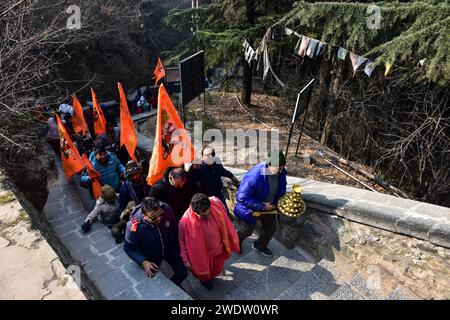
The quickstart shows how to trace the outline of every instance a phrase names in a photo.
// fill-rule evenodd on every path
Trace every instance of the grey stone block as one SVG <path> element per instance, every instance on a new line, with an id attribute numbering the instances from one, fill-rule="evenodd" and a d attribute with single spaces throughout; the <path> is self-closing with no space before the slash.
<path id="1" fill-rule="evenodd" d="M 369 288 L 367 281 L 367 280 L 364 276 L 359 273 L 358 273 L 351 279 L 350 283 L 356 290 L 359 293 L 365 298 L 371 300 L 382 300 L 384 299 L 383 295 L 380 290 L 376 290 Z"/>
<path id="2" fill-rule="evenodd" d="M 60 236 L 58 235 L 60 239 L 63 243 L 65 246 L 69 243 L 73 243 L 79 241 L 81 238 L 78 232 L 73 231 L 71 232 L 66 234 L 62 236 Z"/>
<path id="3" fill-rule="evenodd" d="M 430 231 L 429 238 L 430 236 L 430 242 L 448 248 L 450 248 L 450 222 L 446 220 L 444 220 L 434 226 L 433 227 Z"/>
<path id="4" fill-rule="evenodd" d="M 94 250 L 92 245 L 88 245 L 87 247 L 80 247 L 79 249 L 72 252 L 71 250 L 71 253 L 74 258 L 79 261 L 83 264 L 86 264 L 91 261 L 99 257 L 98 256 L 97 254 Z"/>
<path id="5" fill-rule="evenodd" d="M 99 241 L 94 243 L 94 247 L 97 251 L 100 254 L 104 254 L 109 251 L 110 251 L 118 246 L 115 242 L 111 235 L 105 235 L 103 239 Z"/>
<path id="6" fill-rule="evenodd" d="M 432 228 L 437 222 L 436 220 L 432 219 L 424 218 L 416 216 L 407 216 L 402 219 L 397 221 L 395 228 L 395 231 L 399 233 L 415 237 L 420 239 L 429 240 L 429 233 Z"/>
<path id="7" fill-rule="evenodd" d="M 430 204 L 426 203 L 422 203 L 418 202 L 420 204 L 412 210 L 422 215 L 431 217 L 439 220 L 440 219 L 444 218 L 450 219 L 450 208 Z"/>
<path id="8" fill-rule="evenodd" d="M 372 203 L 362 201 L 358 201 L 348 206 L 341 210 L 338 210 L 338 214 L 350 220 L 362 223 L 368 225 L 387 230 L 395 232 L 395 227 L 397 221 L 406 217 L 407 216 L 406 211 L 401 209 L 379 205 L 375 205 Z"/>
<path id="9" fill-rule="evenodd" d="M 112 298 L 112 300 L 140 300 L 141 298 L 141 296 L 137 293 L 133 287 L 129 288 L 117 295 Z"/>
<path id="10" fill-rule="evenodd" d="M 269 298 L 263 285 L 258 281 L 249 280 L 241 284 L 240 286 L 233 290 L 224 297 L 225 300 L 268 300 Z"/>
<path id="11" fill-rule="evenodd" d="M 210 291 L 209 291 L 202 287 L 198 279 L 193 276 L 190 280 L 190 285 L 185 287 L 189 287 L 191 289 L 188 293 L 192 292 L 192 296 L 196 296 L 196 299 L 203 300 L 219 300 L 223 299 L 226 294 L 232 291 L 236 288 L 237 283 L 229 278 L 220 276 L 212 280 L 214 288 Z"/>
<path id="12" fill-rule="evenodd" d="M 94 280 L 94 282 L 97 287 L 101 292 L 103 296 L 107 299 L 113 299 L 119 293 L 127 289 L 132 287 L 132 284 L 128 278 L 120 271 L 116 270 L 105 275 L 99 278 Z"/>
<path id="13" fill-rule="evenodd" d="M 138 284 L 135 288 L 137 292 L 141 295 L 142 299 L 147 300 L 171 300 L 172 298 L 171 294 L 175 289 L 175 285 L 172 281 L 168 279 L 161 273 L 157 273 L 154 278 L 146 278 Z"/>
<path id="14" fill-rule="evenodd" d="M 145 279 L 147 279 L 142 268 L 129 258 L 129 263 L 126 264 L 122 266 L 122 269 L 123 273 L 127 275 L 133 282 L 138 283 L 142 282 Z"/>
<path id="15" fill-rule="evenodd" d="M 67 222 L 58 226 L 54 228 L 54 232 L 60 237 L 65 235 L 76 230 L 79 226 L 78 226 L 74 223 L 71 221 L 67 221 Z"/>
<path id="16" fill-rule="evenodd" d="M 413 298 L 406 294 L 405 293 L 400 287 L 396 287 L 389 295 L 387 299 L 390 300 L 414 300 Z"/>
<path id="17" fill-rule="evenodd" d="M 277 258 L 276 256 L 269 258 L 262 255 L 256 252 L 252 252 L 252 253 L 237 261 L 226 269 L 234 273 L 233 278 L 236 279 L 252 277 L 269 266 Z"/>
<path id="18" fill-rule="evenodd" d="M 271 270 L 275 270 L 280 273 L 283 278 L 292 283 L 296 282 L 299 278 L 302 273 L 310 271 L 314 266 L 314 264 L 307 262 L 305 258 L 299 253 L 295 250 L 290 250 L 282 256 L 273 262 L 269 267 Z"/>
<path id="19" fill-rule="evenodd" d="M 123 266 L 129 263 L 130 259 L 123 251 L 123 254 L 119 255 L 112 260 L 110 261 L 109 265 L 114 268 L 116 269 L 118 268 L 119 270 Z"/>
<path id="20" fill-rule="evenodd" d="M 336 269 L 336 265 L 332 262 L 329 261 L 325 259 L 322 259 L 318 264 L 314 266 L 310 271 L 314 273 L 326 283 L 330 284 L 334 284 L 339 283 L 341 278 L 342 278 L 342 274 Z"/>
<path id="21" fill-rule="evenodd" d="M 328 285 L 321 280 L 312 272 L 306 272 L 308 273 L 303 273 L 295 283 L 276 298 L 278 300 L 311 300 L 314 294 L 320 293 L 326 296 L 330 296 L 339 286 L 332 286 Z"/>
<path id="22" fill-rule="evenodd" d="M 95 231 L 93 227 L 90 232 L 87 234 L 90 240 L 94 243 L 96 243 L 104 239 L 109 236 L 110 237 L 111 237 L 110 233 L 108 234 L 104 228 L 97 228 L 96 230 Z M 93 226 L 97 225 L 97 227 L 99 223 L 94 223 Z"/>
<path id="23" fill-rule="evenodd" d="M 329 296 L 330 300 L 364 300 L 364 298 L 350 287 L 348 284 L 344 284 L 339 288 L 331 295 Z"/>
<path id="24" fill-rule="evenodd" d="M 114 271 L 112 267 L 108 265 L 108 261 L 109 262 L 107 258 L 103 256 L 98 256 L 98 257 L 85 263 L 81 263 L 87 275 L 94 281 Z"/>
<path id="25" fill-rule="evenodd" d="M 113 257 L 118 257 L 118 256 L 123 254 L 124 255 L 128 258 L 128 263 L 130 260 L 126 254 L 123 248 L 123 244 L 119 244 L 112 250 L 107 253 Z"/>

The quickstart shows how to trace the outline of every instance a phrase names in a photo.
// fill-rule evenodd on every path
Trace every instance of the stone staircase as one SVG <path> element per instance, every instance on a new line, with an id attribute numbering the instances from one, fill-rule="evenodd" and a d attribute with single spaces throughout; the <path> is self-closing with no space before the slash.
<path id="1" fill-rule="evenodd" d="M 199 282 L 191 273 L 182 285 L 192 298 L 198 300 L 397 300 L 414 299 L 404 289 L 399 286 L 389 288 L 371 289 L 365 276 L 359 272 L 349 274 L 338 270 L 335 263 L 323 259 L 317 263 L 310 262 L 300 248 L 288 249 L 275 239 L 272 239 L 269 245 L 274 254 L 272 258 L 268 258 L 253 250 L 251 244 L 257 235 L 253 235 L 248 239 L 244 241 L 242 255 L 234 254 L 226 262 L 223 274 L 213 280 L 214 289 L 209 291 L 202 287 Z M 166 264 L 162 269 L 167 276 L 172 275 Z"/>
<path id="2" fill-rule="evenodd" d="M 251 243 L 256 237 L 256 233 L 244 241 L 242 255 L 234 254 L 226 261 L 224 274 L 213 280 L 214 289 L 209 291 L 202 287 L 197 279 L 190 274 L 183 284 L 184 292 L 169 280 L 172 274 L 170 267 L 163 262 L 161 268 L 162 272 L 152 279 L 145 277 L 141 269 L 127 257 L 123 250 L 123 244 L 116 245 L 108 229 L 100 223 L 95 223 L 88 235 L 81 232 L 80 227 L 93 203 L 87 196 L 87 191 L 78 186 L 79 177 L 69 181 L 65 176 L 60 161 L 56 157 L 56 164 L 59 172 L 57 184 L 51 189 L 43 212 L 55 234 L 70 253 L 77 265 L 84 269 L 85 274 L 98 289 L 103 299 L 145 300 L 149 299 L 180 300 L 305 300 L 336 300 L 387 299 L 398 300 L 415 298 L 408 291 L 397 284 L 377 290 L 370 289 L 366 277 L 360 272 L 343 272 L 341 265 L 339 271 L 337 264 L 323 259 L 316 264 L 301 248 L 288 249 L 274 238 L 269 244 L 274 254 L 270 259 L 251 249 Z"/>

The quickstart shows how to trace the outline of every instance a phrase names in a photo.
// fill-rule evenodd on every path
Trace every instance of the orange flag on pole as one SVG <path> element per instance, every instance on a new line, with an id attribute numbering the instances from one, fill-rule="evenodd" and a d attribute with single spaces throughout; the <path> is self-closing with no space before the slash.
<path id="1" fill-rule="evenodd" d="M 94 129 L 96 135 L 100 135 L 101 134 L 106 133 L 106 120 L 103 114 L 103 112 L 98 102 L 95 92 L 94 91 L 92 87 L 91 90 L 93 107 L 93 111 Z"/>
<path id="2" fill-rule="evenodd" d="M 165 76 L 165 71 L 164 67 L 160 58 L 158 56 L 158 59 L 156 67 L 154 71 L 155 79 L 155 86 L 157 85 L 159 80 L 164 78 Z"/>
<path id="3" fill-rule="evenodd" d="M 86 167 L 88 174 L 92 183 L 93 190 L 93 194 L 96 200 L 102 195 L 102 191 L 101 189 L 102 187 L 100 181 L 100 174 L 93 168 L 91 163 L 85 154 L 83 154 L 82 158 Z"/>
<path id="4" fill-rule="evenodd" d="M 88 133 L 88 127 L 84 117 L 82 105 L 74 94 L 73 101 L 73 118 L 72 122 L 74 131 L 78 134 L 84 136 Z"/>
<path id="5" fill-rule="evenodd" d="M 74 145 L 67 132 L 58 115 L 57 117 L 57 123 L 60 139 L 61 158 L 65 174 L 69 177 L 71 177 L 76 173 L 80 172 L 84 168 L 84 164 L 82 159 L 78 151 Z"/>
<path id="6" fill-rule="evenodd" d="M 126 145 L 125 146 L 132 160 L 137 161 L 135 154 L 135 152 L 137 145 L 137 135 L 134 123 L 130 114 L 129 111 L 125 94 L 121 83 L 118 83 L 118 87 L 120 98 L 120 124 L 121 128 L 120 133 L 120 146 Z"/>
<path id="7" fill-rule="evenodd" d="M 195 156 L 194 149 L 189 135 L 185 129 L 167 92 L 164 85 L 160 85 L 158 99 L 158 104 L 157 119 L 155 141 L 152 156 L 150 161 L 149 172 L 147 179 L 148 184 L 152 185 L 163 176 L 165 169 L 170 166 L 179 166 L 183 164 L 192 162 Z"/>

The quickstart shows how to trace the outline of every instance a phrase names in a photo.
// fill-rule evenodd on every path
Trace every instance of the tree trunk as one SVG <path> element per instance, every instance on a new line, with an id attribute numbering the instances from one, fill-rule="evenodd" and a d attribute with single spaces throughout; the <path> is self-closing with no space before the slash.
<path id="1" fill-rule="evenodd" d="M 251 104 L 252 84 L 252 69 L 251 65 L 249 65 L 245 59 L 246 58 L 242 58 L 243 64 L 243 85 L 241 93 L 241 100 L 244 105 L 249 105 Z"/>
<path id="2" fill-rule="evenodd" d="M 242 57 L 243 65 L 243 83 L 241 95 L 241 99 L 243 104 L 247 105 L 251 105 L 252 83 L 252 66 L 246 62 L 244 57 Z M 255 13 L 256 5 L 255 0 L 246 0 L 245 5 L 246 3 L 246 18 L 249 25 L 255 25 L 256 14 Z M 253 39 L 248 39 L 251 44 Z"/>

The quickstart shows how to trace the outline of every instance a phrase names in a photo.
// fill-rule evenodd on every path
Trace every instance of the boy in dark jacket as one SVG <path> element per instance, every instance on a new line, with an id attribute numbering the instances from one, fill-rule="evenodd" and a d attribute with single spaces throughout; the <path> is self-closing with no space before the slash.
<path id="1" fill-rule="evenodd" d="M 104 185 L 101 190 L 103 194 L 97 200 L 94 208 L 91 212 L 87 217 L 81 227 L 84 232 L 88 232 L 91 228 L 92 223 L 99 219 L 106 227 L 110 228 L 118 222 L 119 201 L 117 201 L 117 197 L 113 188 L 109 185 Z"/>
<path id="2" fill-rule="evenodd" d="M 132 219 L 128 222 L 125 237 L 124 249 L 127 255 L 134 261 L 143 268 L 145 274 L 152 278 L 158 270 L 162 260 L 166 260 L 175 273 L 171 280 L 179 287 L 187 275 L 187 270 L 182 261 L 178 241 L 178 225 L 172 210 L 166 203 L 160 202 L 156 198 L 146 197 L 140 206 L 138 206 L 132 215 Z"/>
<path id="3" fill-rule="evenodd" d="M 124 210 L 127 205 L 130 201 L 134 201 L 137 205 L 141 203 L 145 196 L 145 188 L 144 181 L 141 176 L 142 176 L 141 167 L 134 161 L 132 160 L 127 163 L 125 170 L 125 174 L 126 180 L 122 185 L 119 192 L 119 209 L 120 211 Z"/>

